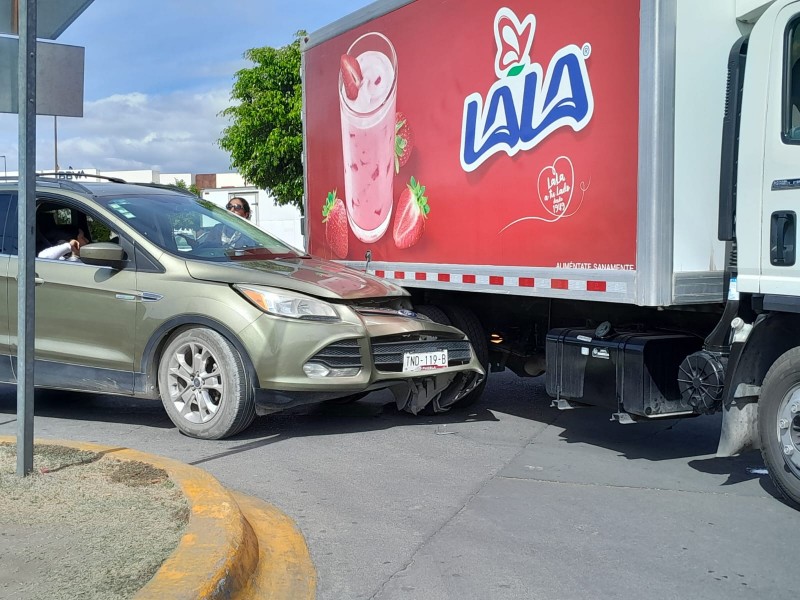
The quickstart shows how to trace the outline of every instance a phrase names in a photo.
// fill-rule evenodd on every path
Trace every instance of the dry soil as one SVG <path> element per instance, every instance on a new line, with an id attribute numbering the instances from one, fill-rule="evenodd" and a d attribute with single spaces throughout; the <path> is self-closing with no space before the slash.
<path id="1" fill-rule="evenodd" d="M 0 599 L 31 600 L 114 600 L 131 598 L 154 574 L 176 547 L 188 520 L 189 510 L 185 497 L 164 471 L 140 462 L 120 461 L 94 453 L 53 445 L 35 445 L 34 450 L 34 473 L 24 478 L 16 476 L 16 445 L 0 444 Z"/>

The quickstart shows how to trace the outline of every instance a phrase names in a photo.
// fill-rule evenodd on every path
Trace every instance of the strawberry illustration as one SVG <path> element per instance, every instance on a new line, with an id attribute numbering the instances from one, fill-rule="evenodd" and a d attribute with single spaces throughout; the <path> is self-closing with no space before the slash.
<path id="1" fill-rule="evenodd" d="M 400 195 L 397 206 L 397 212 L 394 223 L 393 236 L 397 248 L 402 249 L 412 246 L 420 239 L 424 229 L 425 221 L 430 210 L 425 192 L 425 186 L 421 186 L 412 176 L 410 182 Z"/>
<path id="2" fill-rule="evenodd" d="M 399 169 L 407 163 L 413 148 L 413 138 L 411 129 L 407 119 L 403 113 L 397 111 L 396 116 L 395 135 L 395 171 L 399 174 Z"/>
<path id="3" fill-rule="evenodd" d="M 335 189 L 334 191 L 328 193 L 326 201 L 323 207 L 323 221 L 326 225 L 325 234 L 326 240 L 336 256 L 343 259 L 348 255 L 348 226 L 345 205 L 343 201 L 337 197 L 337 193 Z"/>
<path id="4" fill-rule="evenodd" d="M 342 54 L 340 62 L 341 77 L 347 98 L 354 101 L 358 96 L 359 90 L 363 81 L 363 74 L 358 60 L 354 57 L 347 54 Z"/>

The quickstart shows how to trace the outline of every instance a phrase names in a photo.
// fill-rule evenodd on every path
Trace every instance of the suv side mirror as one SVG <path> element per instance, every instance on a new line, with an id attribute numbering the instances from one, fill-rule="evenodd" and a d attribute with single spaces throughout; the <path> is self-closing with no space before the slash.
<path id="1" fill-rule="evenodd" d="M 106 242 L 99 242 L 85 245 L 80 250 L 80 258 L 83 263 L 95 266 L 103 266 L 112 268 L 118 270 L 124 267 L 126 260 L 125 250 L 118 244 Z"/>

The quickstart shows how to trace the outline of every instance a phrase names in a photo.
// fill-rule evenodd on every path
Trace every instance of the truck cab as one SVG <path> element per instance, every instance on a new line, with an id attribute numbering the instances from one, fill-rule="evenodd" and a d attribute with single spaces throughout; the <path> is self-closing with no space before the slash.
<path id="1" fill-rule="evenodd" d="M 747 42 L 745 75 L 741 96 L 741 131 L 739 140 L 738 181 L 735 189 L 736 209 L 735 237 L 739 253 L 737 287 L 740 292 L 789 297 L 800 303 L 800 267 L 796 255 L 797 207 L 800 203 L 800 2 L 775 3 L 759 18 Z"/>
<path id="2" fill-rule="evenodd" d="M 754 24 L 751 32 L 733 47 L 730 60 L 727 108 L 723 138 L 719 234 L 735 249 L 729 271 L 728 314 L 737 313 L 731 324 L 723 403 L 723 426 L 718 455 L 729 456 L 748 446 L 759 447 L 774 483 L 792 503 L 800 507 L 800 265 L 797 254 L 798 207 L 800 203 L 800 1 L 793 0 L 770 3 L 743 3 L 739 21 Z"/>

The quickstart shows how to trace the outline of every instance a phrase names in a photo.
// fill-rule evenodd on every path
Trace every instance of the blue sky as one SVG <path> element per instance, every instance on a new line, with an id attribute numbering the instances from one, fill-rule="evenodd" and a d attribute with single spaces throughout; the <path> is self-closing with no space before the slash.
<path id="1" fill-rule="evenodd" d="M 97 168 L 102 170 L 155 169 L 163 173 L 206 173 L 230 171 L 229 156 L 215 144 L 227 122 L 216 115 L 230 104 L 230 92 L 236 71 L 250 65 L 241 57 L 249 47 L 281 46 L 291 42 L 297 30 L 313 31 L 371 3 L 367 0 L 95 0 L 56 42 L 85 47 L 84 118 L 58 118 L 58 160 L 60 168 Z M 53 116 L 37 118 L 37 169 L 53 169 L 55 160 Z M 17 115 L 1 114 L 0 119 L 0 155 L 5 155 L 9 172 L 18 169 Z"/>

